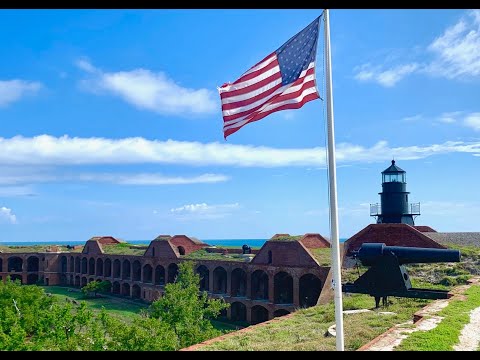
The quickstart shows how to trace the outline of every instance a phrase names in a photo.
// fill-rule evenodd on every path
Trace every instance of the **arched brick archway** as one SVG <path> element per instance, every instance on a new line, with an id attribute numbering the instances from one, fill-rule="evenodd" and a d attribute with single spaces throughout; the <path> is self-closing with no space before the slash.
<path id="1" fill-rule="evenodd" d="M 86 284 L 87 286 L 87 279 L 86 277 L 82 277 L 81 280 L 81 287 L 85 286 Z"/>
<path id="2" fill-rule="evenodd" d="M 88 274 L 91 275 L 95 275 L 95 260 L 94 258 L 90 258 L 89 261 L 89 265 Z"/>
<path id="3" fill-rule="evenodd" d="M 267 321 L 268 319 L 268 311 L 265 307 L 258 305 L 256 305 L 252 307 L 251 312 L 251 320 L 252 324 L 256 324 Z"/>
<path id="4" fill-rule="evenodd" d="M 106 258 L 104 262 L 104 276 L 107 277 L 111 277 L 112 275 L 112 263 L 110 258 Z"/>
<path id="5" fill-rule="evenodd" d="M 274 317 L 279 317 L 284 316 L 290 314 L 290 312 L 284 309 L 279 309 L 274 312 Z"/>
<path id="6" fill-rule="evenodd" d="M 125 259 L 123 262 L 122 267 L 122 279 L 130 279 L 131 277 L 131 265 L 129 260 Z"/>
<path id="7" fill-rule="evenodd" d="M 23 280 L 21 275 L 19 274 L 10 274 L 10 279 L 12 282 L 17 280 L 22 284 L 23 284 Z"/>
<path id="8" fill-rule="evenodd" d="M 227 273 L 226 271 L 223 267 L 219 266 L 213 270 L 213 292 L 217 294 L 226 294 L 227 290 Z"/>
<path id="9" fill-rule="evenodd" d="M 236 297 L 245 297 L 246 295 L 247 281 L 247 274 L 244 270 L 240 268 L 237 268 L 232 271 L 231 276 L 231 296 Z"/>
<path id="10" fill-rule="evenodd" d="M 135 281 L 141 281 L 141 265 L 139 260 L 135 260 L 132 265 L 132 280 Z"/>
<path id="11" fill-rule="evenodd" d="M 96 262 L 96 276 L 103 276 L 104 268 L 104 263 L 102 258 L 98 258 Z"/>
<path id="12" fill-rule="evenodd" d="M 87 267 L 88 267 L 87 265 L 88 261 L 86 257 L 84 257 L 83 259 L 82 257 L 81 264 L 81 273 L 83 274 L 87 274 Z"/>
<path id="13" fill-rule="evenodd" d="M 69 270 L 72 274 L 74 271 L 75 259 L 72 255 L 70 258 Z"/>
<path id="14" fill-rule="evenodd" d="M 27 275 L 27 284 L 31 285 L 36 284 L 39 279 L 39 278 L 38 274 L 34 273 Z"/>
<path id="15" fill-rule="evenodd" d="M 240 302 L 233 302 L 231 305 L 231 320 L 234 321 L 246 321 L 247 319 L 247 310 L 246 305 Z"/>
<path id="16" fill-rule="evenodd" d="M 175 281 L 178 274 L 178 265 L 175 263 L 171 263 L 168 267 L 168 283 L 172 283 Z"/>
<path id="17" fill-rule="evenodd" d="M 113 281 L 112 288 L 112 293 L 115 294 L 120 294 L 121 290 L 120 283 L 116 281 L 114 283 Z"/>
<path id="18" fill-rule="evenodd" d="M 76 257 L 75 260 L 75 272 L 79 274 L 81 273 L 81 259 L 78 257 Z"/>
<path id="19" fill-rule="evenodd" d="M 274 277 L 274 302 L 277 304 L 289 304 L 293 303 L 293 280 L 292 276 L 285 272 L 278 272 Z"/>
<path id="20" fill-rule="evenodd" d="M 183 246 L 178 246 L 177 248 L 180 255 L 185 255 L 185 250 Z"/>
<path id="21" fill-rule="evenodd" d="M 269 278 L 265 271 L 261 270 L 257 270 L 252 273 L 251 281 L 252 299 L 268 300 Z"/>
<path id="22" fill-rule="evenodd" d="M 79 287 L 81 283 L 80 282 L 80 276 L 78 275 L 76 275 L 75 278 L 74 286 Z"/>
<path id="23" fill-rule="evenodd" d="M 132 287 L 132 297 L 137 299 L 141 298 L 141 289 L 139 285 L 135 284 Z"/>
<path id="24" fill-rule="evenodd" d="M 66 273 L 68 268 L 68 261 L 66 256 L 62 256 L 60 257 L 59 266 L 60 264 L 59 269 L 60 273 Z"/>
<path id="25" fill-rule="evenodd" d="M 120 278 L 121 276 L 121 263 L 119 259 L 115 259 L 113 262 L 113 277 L 116 278 Z"/>
<path id="26" fill-rule="evenodd" d="M 155 277 L 154 282 L 155 280 L 155 285 L 164 285 L 165 283 L 165 270 L 163 266 L 159 265 L 158 264 L 155 268 Z"/>
<path id="27" fill-rule="evenodd" d="M 27 258 L 27 271 L 30 272 L 38 272 L 39 270 L 39 258 L 36 256 L 31 256 Z"/>
<path id="28" fill-rule="evenodd" d="M 207 267 L 203 265 L 201 265 L 197 267 L 196 271 L 198 274 L 200 278 L 200 285 L 199 287 L 200 291 L 209 291 L 209 271 Z"/>
<path id="29" fill-rule="evenodd" d="M 122 295 L 126 296 L 130 296 L 131 295 L 130 292 L 130 285 L 127 283 L 123 283 L 122 286 Z"/>
<path id="30" fill-rule="evenodd" d="M 23 259 L 17 256 L 13 256 L 8 258 L 8 266 L 7 271 L 10 272 L 22 272 L 23 270 Z"/>
<path id="31" fill-rule="evenodd" d="M 143 282 L 146 283 L 152 283 L 152 279 L 153 279 L 152 275 L 153 271 L 152 266 L 149 264 L 147 264 L 143 266 Z"/>
<path id="32" fill-rule="evenodd" d="M 320 279 L 316 276 L 312 274 L 305 274 L 300 278 L 299 283 L 299 299 L 301 307 L 308 307 L 316 305 L 322 288 L 322 283 Z"/>

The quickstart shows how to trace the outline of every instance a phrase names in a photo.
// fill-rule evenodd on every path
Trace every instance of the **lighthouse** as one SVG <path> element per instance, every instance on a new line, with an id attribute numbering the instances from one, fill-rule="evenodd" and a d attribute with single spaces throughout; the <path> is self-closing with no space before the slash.
<path id="1" fill-rule="evenodd" d="M 390 166 L 382 172 L 382 192 L 379 193 L 381 200 L 381 204 L 370 204 L 370 216 L 376 217 L 376 223 L 402 223 L 414 226 L 414 221 L 415 217 L 420 215 L 420 203 L 415 203 L 409 204 L 408 199 L 409 192 L 406 189 L 406 172 L 395 164 L 395 160 L 392 160 Z"/>

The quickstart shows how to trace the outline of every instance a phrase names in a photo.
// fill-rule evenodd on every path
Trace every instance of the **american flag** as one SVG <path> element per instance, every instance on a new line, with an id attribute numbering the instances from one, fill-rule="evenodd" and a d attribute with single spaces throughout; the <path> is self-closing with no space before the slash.
<path id="1" fill-rule="evenodd" d="M 301 108 L 307 102 L 320 98 L 315 84 L 315 62 L 320 16 L 309 25 L 268 56 L 245 72 L 239 79 L 232 83 L 226 83 L 218 89 L 221 98 L 222 112 L 224 123 L 224 138 L 234 133 L 247 124 L 261 119 L 276 111 Z"/>

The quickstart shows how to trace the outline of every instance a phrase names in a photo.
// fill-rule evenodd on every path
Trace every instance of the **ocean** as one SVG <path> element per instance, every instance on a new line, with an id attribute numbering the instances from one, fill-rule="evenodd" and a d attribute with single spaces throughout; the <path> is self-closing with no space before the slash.
<path id="1" fill-rule="evenodd" d="M 260 247 L 269 239 L 202 239 L 200 240 L 210 245 L 221 246 L 231 246 L 240 247 L 245 244 L 246 244 L 252 247 Z M 5 241 L 7 242 L 0 241 L 0 245 L 19 246 L 44 245 L 83 245 L 86 241 L 67 241 L 42 241 L 44 242 L 36 241 L 21 241 L 13 242 Z M 135 244 L 143 244 L 148 245 L 152 240 L 127 240 L 128 243 Z M 346 241 L 347 239 L 341 237 L 340 242 Z"/>

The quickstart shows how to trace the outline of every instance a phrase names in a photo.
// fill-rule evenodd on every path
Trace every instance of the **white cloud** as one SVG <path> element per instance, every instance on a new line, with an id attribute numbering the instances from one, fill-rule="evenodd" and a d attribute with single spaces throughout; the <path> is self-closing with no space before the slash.
<path id="1" fill-rule="evenodd" d="M 476 131 L 480 131 L 480 112 L 475 112 L 477 113 L 472 113 L 467 115 L 464 119 L 464 125 L 473 129 Z"/>
<path id="2" fill-rule="evenodd" d="M 222 218 L 227 216 L 231 214 L 231 212 L 236 210 L 240 208 L 240 205 L 237 203 L 210 205 L 206 203 L 200 203 L 196 204 L 189 204 L 185 205 L 175 208 L 170 209 L 170 213 L 171 213 L 178 217 L 183 218 L 209 219 Z"/>
<path id="3" fill-rule="evenodd" d="M 18 136 L 10 138 L 0 138 L 0 166 L 65 165 L 110 164 L 133 164 L 156 163 L 197 166 L 219 166 L 264 167 L 306 166 L 319 167 L 325 166 L 325 151 L 324 147 L 306 148 L 275 148 L 263 146 L 239 145 L 215 142 L 207 143 L 169 140 L 164 141 L 150 140 L 139 137 L 119 139 L 95 138 L 81 138 L 65 136 L 59 137 L 42 135 L 30 138 Z M 461 153 L 480 154 L 480 141 L 465 142 L 461 141 L 449 141 L 438 144 L 397 147 L 390 147 L 386 141 L 380 141 L 370 147 L 348 143 L 337 143 L 336 156 L 339 166 L 347 164 L 381 162 L 394 156 L 399 160 L 423 159 L 430 156 L 451 153 Z M 201 179 L 215 182 L 212 177 L 204 175 Z M 145 183 L 149 181 L 145 178 L 137 178 L 138 182 Z"/>
<path id="4" fill-rule="evenodd" d="M 411 116 L 402 118 L 401 120 L 407 122 L 413 122 L 418 121 L 423 119 L 423 115 L 419 114 Z"/>
<path id="5" fill-rule="evenodd" d="M 379 66 L 375 67 L 371 66 L 372 65 L 368 63 L 354 69 L 357 73 L 355 74 L 354 78 L 360 81 L 365 81 L 376 82 L 381 85 L 385 87 L 392 87 L 406 76 L 416 71 L 419 67 L 418 63 L 413 63 L 402 65 L 397 66 L 386 70 Z"/>
<path id="6" fill-rule="evenodd" d="M 455 24 L 447 28 L 442 35 L 438 37 L 428 46 L 428 50 L 434 54 L 435 58 L 432 62 L 425 70 L 434 75 L 445 77 L 450 79 L 457 78 L 463 78 L 480 75 L 480 10 L 471 10 Z"/>
<path id="7" fill-rule="evenodd" d="M 221 174 L 203 174 L 196 176 L 189 177 L 177 176 L 170 176 L 154 173 L 124 174 L 108 173 L 90 173 L 68 174 L 50 174 L 20 173 L 18 174 L 0 174 L 0 185 L 25 184 L 55 182 L 73 182 L 77 181 L 84 182 L 107 182 L 122 185 L 177 185 L 203 183 L 215 183 L 227 181 L 231 178 Z"/>
<path id="8" fill-rule="evenodd" d="M 447 112 L 443 113 L 438 117 L 437 121 L 444 123 L 455 123 L 459 121 L 459 117 L 465 112 L 461 111 L 456 111 L 454 112 Z"/>
<path id="9" fill-rule="evenodd" d="M 95 67 L 87 59 L 80 59 L 75 63 L 79 68 L 92 75 L 90 79 L 82 80 L 82 86 L 89 91 L 96 93 L 105 92 L 118 96 L 127 102 L 139 108 L 153 111 L 162 114 L 184 114 L 188 115 L 209 114 L 219 110 L 219 103 L 216 93 L 208 89 L 203 88 L 199 89 L 193 89 L 184 87 L 178 84 L 162 72 L 153 72 L 147 69 L 140 68 L 129 71 L 109 72 L 105 72 Z"/>
<path id="10" fill-rule="evenodd" d="M 0 208 L 0 220 L 4 222 L 6 221 L 7 222 L 12 224 L 16 224 L 17 222 L 17 220 L 16 215 L 13 214 L 11 209 L 3 206 L 1 207 Z"/>
<path id="11" fill-rule="evenodd" d="M 437 37 L 423 50 L 417 47 L 413 48 L 410 55 L 416 53 L 426 59 L 421 64 L 416 62 L 410 62 L 403 64 L 397 64 L 393 66 L 379 65 L 374 66 L 370 62 L 354 68 L 355 74 L 355 79 L 362 81 L 367 81 L 376 82 L 385 87 L 391 87 L 408 75 L 414 73 L 422 73 L 450 79 L 471 79 L 480 76 L 480 10 L 468 10 L 454 25 L 446 28 L 442 35 Z"/>
<path id="12" fill-rule="evenodd" d="M 30 196 L 34 196 L 36 195 L 32 188 L 29 186 L 1 186 L 0 189 L 0 197 L 19 197 Z"/>
<path id="13" fill-rule="evenodd" d="M 36 93 L 42 86 L 42 84 L 38 82 L 34 82 L 16 79 L 4 81 L 0 80 L 0 107 L 5 107 L 27 95 Z"/>

